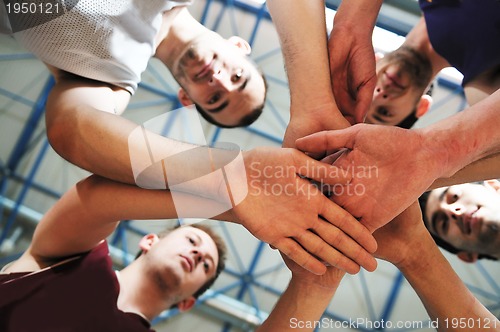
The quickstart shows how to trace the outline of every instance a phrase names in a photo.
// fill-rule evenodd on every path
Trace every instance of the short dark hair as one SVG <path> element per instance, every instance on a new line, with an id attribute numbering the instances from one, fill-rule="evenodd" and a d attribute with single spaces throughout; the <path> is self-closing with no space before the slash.
<path id="1" fill-rule="evenodd" d="M 438 246 L 455 255 L 462 251 L 439 237 L 431 232 L 429 228 L 429 221 L 427 218 L 426 214 L 427 202 L 431 191 L 424 192 L 419 198 L 419 202 L 425 227 L 427 228 L 433 239 Z M 478 259 L 483 259 L 498 260 L 497 258 L 486 254 L 479 254 Z"/>
<path id="2" fill-rule="evenodd" d="M 218 122 L 210 116 L 208 112 L 203 109 L 199 104 L 194 103 L 196 109 L 206 121 L 212 124 L 222 128 L 232 128 L 245 127 L 250 125 L 258 119 L 262 113 L 266 102 L 268 86 L 267 81 L 264 74 L 261 71 L 260 73 L 263 80 L 265 89 L 264 92 L 264 99 L 263 103 L 258 106 L 249 114 L 243 117 L 240 122 L 234 125 L 225 125 Z"/>

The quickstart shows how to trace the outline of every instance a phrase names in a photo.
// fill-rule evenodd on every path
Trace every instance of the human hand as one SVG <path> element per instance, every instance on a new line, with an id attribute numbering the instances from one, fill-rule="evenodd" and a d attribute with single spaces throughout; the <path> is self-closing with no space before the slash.
<path id="1" fill-rule="evenodd" d="M 334 102 L 321 105 L 314 105 L 314 108 L 306 110 L 301 109 L 293 110 L 298 107 L 292 104 L 291 117 L 285 133 L 282 146 L 291 148 L 295 148 L 295 141 L 299 138 L 318 132 L 326 130 L 342 129 L 349 126 L 349 122 L 339 116 L 338 109 Z"/>
<path id="2" fill-rule="evenodd" d="M 420 208 L 417 200 L 399 215 L 387 224 L 379 229 L 373 234 L 377 240 L 378 246 L 376 253 L 376 257 L 390 262 L 399 267 L 406 259 L 420 252 L 414 248 L 421 246 L 422 240 L 425 236 L 429 236 L 428 232 L 424 225 Z"/>
<path id="3" fill-rule="evenodd" d="M 334 187 L 332 199 L 364 224 L 369 230 L 374 231 L 393 219 L 421 195 L 442 172 L 444 156 L 440 156 L 429 149 L 421 132 L 414 130 L 407 130 L 394 127 L 359 124 L 343 130 L 322 132 L 297 140 L 297 146 L 300 150 L 312 153 L 347 148 L 333 164 L 354 177 L 348 185 L 342 186 L 338 185 Z"/>
<path id="4" fill-rule="evenodd" d="M 374 51 L 371 38 L 371 34 L 357 34 L 350 30 L 339 24 L 334 24 L 328 43 L 329 55 L 330 72 L 332 84 L 332 90 L 338 107 L 346 119 L 352 124 L 363 122 L 373 98 L 374 89 L 376 84 L 375 59 Z"/>
<path id="5" fill-rule="evenodd" d="M 298 265 L 287 256 L 280 252 L 284 262 L 291 272 L 294 279 L 298 282 L 323 288 L 330 290 L 335 290 L 338 286 L 342 278 L 345 274 L 345 272 L 335 267 L 328 266 L 326 272 L 321 275 L 317 275 L 310 272 L 306 270 Z"/>
<path id="6" fill-rule="evenodd" d="M 376 268 L 376 260 L 369 254 L 376 249 L 376 243 L 369 231 L 348 213 L 324 196 L 316 187 L 303 177 L 313 179 L 319 182 L 326 181 L 331 184 L 347 181 L 347 177 L 337 174 L 338 169 L 317 161 L 294 149 L 259 148 L 244 153 L 244 157 L 248 184 L 248 193 L 245 199 L 232 210 L 236 220 L 251 232 L 254 236 L 278 249 L 304 268 L 316 274 L 323 274 L 326 270 L 324 262 L 350 273 L 358 273 L 360 265 L 371 272 Z"/>

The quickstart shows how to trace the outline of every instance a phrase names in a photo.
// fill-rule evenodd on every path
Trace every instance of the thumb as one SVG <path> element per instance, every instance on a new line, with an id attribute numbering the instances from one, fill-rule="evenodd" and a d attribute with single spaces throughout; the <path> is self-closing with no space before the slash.
<path id="1" fill-rule="evenodd" d="M 357 99 L 357 103 L 354 112 L 355 119 L 356 123 L 363 123 L 369 108 L 372 102 L 373 98 L 374 85 L 368 84 L 361 88 L 358 92 Z"/>
<path id="2" fill-rule="evenodd" d="M 326 151 L 337 150 L 344 148 L 352 149 L 354 144 L 354 138 L 359 129 L 356 127 L 350 127 L 345 129 L 325 131 L 312 134 L 296 140 L 296 148 L 302 151 L 310 153 L 316 153 L 321 152 L 326 153 Z"/>

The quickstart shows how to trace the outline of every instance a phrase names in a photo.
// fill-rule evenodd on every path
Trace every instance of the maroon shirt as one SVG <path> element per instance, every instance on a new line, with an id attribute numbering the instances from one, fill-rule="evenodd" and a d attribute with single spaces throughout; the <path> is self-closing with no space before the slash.
<path id="1" fill-rule="evenodd" d="M 107 331 L 132 332 L 153 332 L 148 321 L 136 314 L 123 312 L 117 308 L 117 302 L 119 291 L 119 284 L 110 259 L 107 244 L 103 242 L 91 251 L 73 260 L 34 274 L 26 273 L 15 273 L 0 275 L 0 332 L 64 332 L 68 331 L 95 332 Z"/>

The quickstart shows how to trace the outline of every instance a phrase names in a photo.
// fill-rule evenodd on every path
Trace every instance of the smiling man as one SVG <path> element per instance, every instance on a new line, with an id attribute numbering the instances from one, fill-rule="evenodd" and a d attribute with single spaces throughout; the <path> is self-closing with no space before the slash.
<path id="1" fill-rule="evenodd" d="M 177 34 L 187 39 L 191 33 L 192 42 L 188 43 L 178 54 L 174 43 L 166 40 L 159 46 L 156 56 L 168 65 L 181 88 L 178 95 L 182 104 L 186 106 L 194 103 L 198 111 L 210 122 L 223 127 L 235 127 L 247 125 L 256 120 L 261 113 L 264 106 L 266 91 L 266 84 L 262 74 L 246 55 L 252 50 L 246 41 L 238 37 L 233 36 L 226 40 L 210 30 L 196 31 L 191 24 L 187 30 Z"/>
<path id="2" fill-rule="evenodd" d="M 496 180 L 490 180 L 479 184 L 464 184 L 436 189 L 427 193 L 420 198 L 420 202 L 425 223 L 438 245 L 455 254 L 464 261 L 473 262 L 481 258 L 488 258 L 496 260 L 500 259 L 500 182 Z"/>

